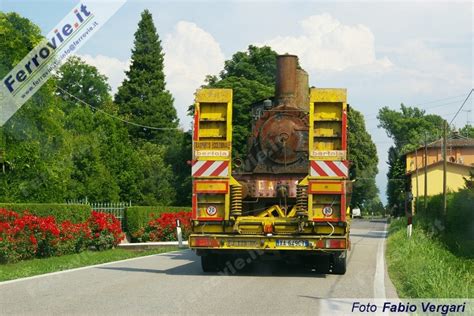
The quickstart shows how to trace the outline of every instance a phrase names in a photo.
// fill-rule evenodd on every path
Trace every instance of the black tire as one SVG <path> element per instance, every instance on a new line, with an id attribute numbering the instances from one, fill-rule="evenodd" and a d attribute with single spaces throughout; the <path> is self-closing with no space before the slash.
<path id="1" fill-rule="evenodd" d="M 209 254 L 201 256 L 201 265 L 203 272 L 217 272 L 219 268 L 219 261 L 217 255 L 213 254 Z"/>
<path id="2" fill-rule="evenodd" d="M 332 272 L 333 274 L 344 275 L 346 272 L 346 263 L 347 251 L 345 251 L 340 254 L 337 254 L 333 255 L 333 261 Z"/>

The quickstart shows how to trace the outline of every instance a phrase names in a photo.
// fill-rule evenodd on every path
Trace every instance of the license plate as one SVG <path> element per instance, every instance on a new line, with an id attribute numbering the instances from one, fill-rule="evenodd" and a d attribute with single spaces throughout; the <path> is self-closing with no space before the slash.
<path id="1" fill-rule="evenodd" d="M 309 241 L 307 240 L 276 240 L 276 246 L 279 247 L 308 247 L 309 245 Z"/>

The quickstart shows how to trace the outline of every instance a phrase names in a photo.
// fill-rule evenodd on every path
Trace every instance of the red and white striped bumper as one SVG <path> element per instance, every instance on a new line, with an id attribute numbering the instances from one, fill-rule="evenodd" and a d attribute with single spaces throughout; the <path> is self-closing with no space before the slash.
<path id="1" fill-rule="evenodd" d="M 349 172 L 348 161 L 311 161 L 310 176 L 317 177 L 348 177 Z"/>
<path id="2" fill-rule="evenodd" d="M 229 177 L 229 161 L 221 161 L 199 160 L 194 160 L 192 166 L 192 177 Z"/>

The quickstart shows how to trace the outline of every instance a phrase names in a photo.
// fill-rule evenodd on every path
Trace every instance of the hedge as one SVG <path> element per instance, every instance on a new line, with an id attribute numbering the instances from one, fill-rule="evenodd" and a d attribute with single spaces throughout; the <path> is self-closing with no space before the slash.
<path id="1" fill-rule="evenodd" d="M 469 257 L 474 257 L 474 191 L 471 189 L 464 189 L 454 193 L 450 192 L 447 196 L 447 207 L 446 218 L 443 213 L 443 199 L 442 194 L 434 196 L 428 198 L 426 212 L 424 209 L 424 202 L 421 197 L 419 201 L 419 209 L 415 214 L 419 222 L 425 230 L 439 237 L 452 251 L 458 255 Z"/>
<path id="2" fill-rule="evenodd" d="M 191 207 L 184 207 L 162 206 L 133 206 L 127 208 L 125 214 L 126 226 L 126 231 L 132 235 L 142 228 L 146 226 L 150 220 L 158 217 L 162 213 L 173 213 L 182 211 L 189 212 L 191 211 Z"/>
<path id="3" fill-rule="evenodd" d="M 27 210 L 32 214 L 43 217 L 50 216 L 54 216 L 57 222 L 68 220 L 74 223 L 78 223 L 86 221 L 89 217 L 91 213 L 91 208 L 89 205 L 71 204 L 50 204 L 28 203 L 0 203 L 0 208 L 3 208 L 14 211 L 20 214 Z M 127 208 L 125 212 L 125 231 L 131 234 L 146 226 L 150 220 L 157 217 L 162 213 L 173 213 L 181 211 L 190 212 L 192 207 L 155 206 L 133 206 Z M 156 215 L 152 218 L 151 214 Z"/>
<path id="4" fill-rule="evenodd" d="M 34 215 L 42 217 L 53 216 L 58 223 L 68 220 L 74 223 L 78 223 L 86 221 L 90 217 L 91 213 L 91 208 L 89 205 L 71 204 L 51 204 L 29 203 L 0 203 L 0 208 L 2 208 L 13 211 L 19 214 L 21 214 L 26 211 L 27 211 Z"/>
<path id="5" fill-rule="evenodd" d="M 103 250 L 112 248 L 118 245 L 124 236 L 119 220 L 110 214 L 95 212 L 90 212 L 89 218 L 85 221 L 81 223 L 72 223 L 68 220 L 61 222 L 50 216 L 43 217 L 26 213 L 20 214 L 10 210 L 0 209 L 0 264 L 9 263 L 35 258 L 42 258 L 82 252 L 91 246 L 98 250 Z"/>

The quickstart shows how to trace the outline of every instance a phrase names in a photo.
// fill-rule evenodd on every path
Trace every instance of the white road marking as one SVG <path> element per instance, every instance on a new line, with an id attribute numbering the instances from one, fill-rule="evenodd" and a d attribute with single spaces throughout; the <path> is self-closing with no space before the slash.
<path id="1" fill-rule="evenodd" d="M 177 252 L 182 250 L 172 251 L 163 253 L 150 255 L 139 257 L 132 258 L 105 263 L 93 265 L 77 268 L 70 269 L 54 272 L 27 277 L 11 280 L 0 282 L 0 286 L 8 284 L 20 282 L 29 280 L 42 278 L 50 276 L 63 274 L 78 271 L 104 266 L 112 264 L 131 261 L 157 256 L 165 255 L 171 253 Z"/>
<path id="2" fill-rule="evenodd" d="M 385 243 L 385 238 L 380 239 L 378 246 L 377 254 L 376 269 L 374 279 L 374 298 L 386 299 L 385 288 L 385 283 L 384 279 L 385 275 L 384 249 Z M 387 227 L 387 223 L 385 223 L 384 227 L 384 231 L 386 234 Z"/>

